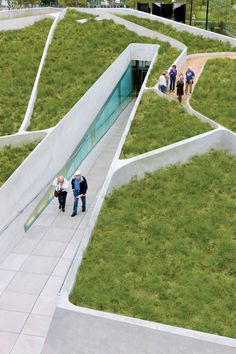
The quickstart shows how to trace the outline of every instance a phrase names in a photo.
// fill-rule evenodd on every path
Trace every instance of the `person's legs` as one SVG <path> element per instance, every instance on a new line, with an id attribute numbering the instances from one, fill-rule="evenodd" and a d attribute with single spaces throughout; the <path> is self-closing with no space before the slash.
<path id="1" fill-rule="evenodd" d="M 59 190 L 58 195 L 59 209 L 63 208 L 62 207 L 62 192 L 60 191 Z"/>
<path id="2" fill-rule="evenodd" d="M 191 95 L 192 91 L 192 80 L 189 84 L 189 92 Z"/>
<path id="3" fill-rule="evenodd" d="M 82 204 L 82 211 L 83 213 L 86 209 L 86 196 L 82 196 L 81 198 Z"/>
<path id="4" fill-rule="evenodd" d="M 175 91 L 175 87 L 176 77 L 174 77 L 173 80 L 172 87 L 173 85 L 172 89 L 173 93 Z"/>
<path id="5" fill-rule="evenodd" d="M 65 205 L 66 201 L 67 193 L 66 191 L 62 191 L 64 192 L 60 192 L 62 193 L 62 197 L 61 202 L 62 211 L 65 211 Z"/>
<path id="6" fill-rule="evenodd" d="M 77 214 L 78 202 L 78 198 L 77 198 L 79 194 L 80 193 L 76 190 L 73 191 L 74 199 L 73 211 L 72 215 L 75 216 Z"/>
<path id="7" fill-rule="evenodd" d="M 174 77 L 170 77 L 170 91 L 174 91 L 175 87 L 175 78 Z"/>
<path id="8" fill-rule="evenodd" d="M 189 83 L 187 82 L 186 81 L 185 90 L 185 94 L 188 94 Z"/>

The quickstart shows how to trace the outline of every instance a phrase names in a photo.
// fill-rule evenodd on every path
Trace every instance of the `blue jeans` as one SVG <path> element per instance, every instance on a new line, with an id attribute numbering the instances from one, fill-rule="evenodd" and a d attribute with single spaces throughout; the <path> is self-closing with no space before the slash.
<path id="1" fill-rule="evenodd" d="M 73 213 L 77 214 L 78 204 L 78 200 L 80 199 L 76 198 L 80 195 L 80 191 L 78 190 L 73 190 L 74 199 L 73 212 Z M 86 209 L 86 196 L 82 196 L 81 198 L 82 204 L 82 209 Z"/>
<path id="2" fill-rule="evenodd" d="M 159 87 L 159 89 L 162 93 L 166 93 L 167 91 L 167 87 L 163 85 L 159 85 L 158 89 Z"/>
<path id="3" fill-rule="evenodd" d="M 174 91 L 175 89 L 175 85 L 176 79 L 175 75 L 174 77 L 170 76 L 170 91 Z"/>

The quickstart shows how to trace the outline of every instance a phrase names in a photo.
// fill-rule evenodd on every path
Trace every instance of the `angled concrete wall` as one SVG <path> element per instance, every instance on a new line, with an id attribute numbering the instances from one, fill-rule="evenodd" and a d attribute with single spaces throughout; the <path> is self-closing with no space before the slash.
<path id="1" fill-rule="evenodd" d="M 132 9 L 116 8 L 106 8 L 108 9 L 102 8 L 104 9 L 83 9 L 84 12 L 88 12 L 95 13 L 99 15 L 102 13 L 111 13 L 121 15 L 133 15 L 141 18 L 148 19 L 160 22 L 167 25 L 170 25 L 177 30 L 187 32 L 197 36 L 201 36 L 205 38 L 209 38 L 218 40 L 224 42 L 229 42 L 234 47 L 236 47 L 236 39 L 234 38 L 219 34 L 192 26 L 184 24 L 157 16 Z M 78 10 L 81 11 L 81 9 Z"/>
<path id="2" fill-rule="evenodd" d="M 71 309 L 67 309 L 66 303 L 64 308 L 57 308 L 50 328 L 42 354 L 129 354 L 231 354 L 235 354 L 236 350 L 236 340 L 184 329 L 117 315 L 78 307 Z"/>
<path id="3" fill-rule="evenodd" d="M 19 17 L 23 17 L 42 15 L 50 13 L 54 13 L 62 11 L 62 9 L 61 8 L 47 7 L 40 8 L 36 7 L 38 8 L 24 9 L 8 10 L 4 10 L 0 11 L 0 22 L 2 18 L 3 19 L 8 19 L 13 18 L 15 19 Z"/>
<path id="4" fill-rule="evenodd" d="M 117 84 L 127 68 L 131 60 L 135 60 L 137 54 L 139 59 L 141 59 L 141 53 L 144 52 L 143 60 L 151 61 L 156 54 L 158 46 L 154 45 L 138 44 L 131 44 L 126 49 L 113 63 L 78 102 L 48 135 L 44 139 L 13 174 L 0 189 L 0 199 L 6 201 L 6 204 L 0 203 L 0 259 L 10 250 L 12 246 L 17 240 L 18 235 L 22 238 L 23 226 L 26 218 L 30 216 L 35 206 L 51 184 L 53 179 L 58 172 L 64 165 L 80 141 L 114 88 Z M 16 223 L 17 227 L 13 236 L 6 227 L 10 223 Z M 61 150 L 61 141 L 67 142 Z M 22 210 L 24 210 L 24 221 L 22 215 Z"/>
<path id="5" fill-rule="evenodd" d="M 49 47 L 52 41 L 56 27 L 57 27 L 59 21 L 63 19 L 66 13 L 66 9 L 62 9 L 64 10 L 60 12 L 55 14 L 55 19 L 52 25 L 48 35 L 44 49 L 40 63 L 39 67 L 34 84 L 29 102 L 27 108 L 24 119 L 19 129 L 19 132 L 25 131 L 29 125 L 30 124 L 30 120 L 33 112 L 34 106 L 37 96 L 37 94 L 38 86 L 41 75 L 46 59 Z"/>

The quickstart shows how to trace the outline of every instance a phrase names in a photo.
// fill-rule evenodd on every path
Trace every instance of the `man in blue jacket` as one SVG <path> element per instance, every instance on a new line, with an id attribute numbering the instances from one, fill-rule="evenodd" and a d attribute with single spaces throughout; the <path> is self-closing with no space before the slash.
<path id="1" fill-rule="evenodd" d="M 190 66 L 189 68 L 188 66 L 188 69 L 185 74 L 186 78 L 185 94 L 188 94 L 188 91 L 191 95 L 192 91 L 192 87 L 195 76 L 195 74 Z"/>
<path id="2" fill-rule="evenodd" d="M 71 217 L 75 217 L 73 216 L 77 215 L 78 203 L 78 199 L 81 198 L 82 204 L 82 212 L 85 212 L 86 208 L 86 194 L 88 187 L 87 182 L 84 176 L 83 177 L 81 171 L 77 170 L 75 173 L 74 177 L 71 182 L 74 198 L 73 213 L 72 211 Z"/>

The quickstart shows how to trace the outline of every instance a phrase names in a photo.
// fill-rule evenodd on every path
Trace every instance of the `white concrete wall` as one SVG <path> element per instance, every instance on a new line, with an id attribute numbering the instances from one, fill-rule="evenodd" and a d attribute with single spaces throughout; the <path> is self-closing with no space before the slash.
<path id="1" fill-rule="evenodd" d="M 41 75 L 46 59 L 49 47 L 52 41 L 54 34 L 56 28 L 59 22 L 59 21 L 63 19 L 66 13 L 66 9 L 62 9 L 64 10 L 60 12 L 55 14 L 55 18 L 48 35 L 44 49 L 40 63 L 39 67 L 34 84 L 31 95 L 23 121 L 19 129 L 19 132 L 25 131 L 29 125 L 32 115 L 35 103 L 37 96 L 38 86 Z"/>
<path id="2" fill-rule="evenodd" d="M 37 131 L 35 132 L 28 132 L 24 134 L 16 134 L 5 136 L 0 137 L 0 148 L 1 148 L 7 145 L 18 146 L 22 145 L 22 144 L 35 141 L 39 141 L 46 137 L 47 133 L 46 131 Z"/>
<path id="3" fill-rule="evenodd" d="M 49 7 L 46 8 L 45 7 L 41 8 L 37 8 L 25 9 L 9 10 L 6 10 L 0 11 L 0 20 L 3 19 L 7 19 L 20 17 L 29 16 L 34 16 L 46 14 L 51 13 L 59 12 L 63 10 L 64 9 L 59 8 Z"/>
<path id="4" fill-rule="evenodd" d="M 144 49 L 145 56 L 141 59 L 151 61 L 156 53 L 158 46 L 154 45 L 138 44 L 131 44 L 127 48 L 113 63 L 87 92 L 58 124 L 44 139 L 13 174 L 0 189 L 0 199 L 6 201 L 4 204 L 0 203 L 0 256 L 10 248 L 22 231 L 24 223 L 31 214 L 35 205 L 46 191 L 52 180 L 58 172 L 64 165 L 84 135 L 88 128 L 94 120 L 97 114 L 117 84 L 127 68 L 131 60 L 135 60 L 136 51 L 140 60 L 140 46 Z M 14 235 L 4 238 L 4 235 L 8 230 L 1 232 L 1 230 L 24 210 L 27 204 L 29 205 L 25 211 L 24 222 L 21 218 L 21 229 L 18 225 Z M 63 146 L 63 150 L 61 147 L 62 142 L 66 142 Z M 4 240 L 4 246 L 1 241 Z"/>
<path id="5" fill-rule="evenodd" d="M 110 13 L 122 15 L 133 15 L 141 18 L 148 19 L 160 22 L 167 25 L 171 25 L 174 28 L 179 31 L 182 31 L 190 33 L 194 35 L 201 36 L 207 38 L 215 39 L 224 42 L 229 42 L 234 47 L 236 47 L 236 39 L 234 38 L 219 34 L 192 26 L 184 24 L 157 16 L 139 11 L 131 9 L 115 8 L 106 8 L 101 9 L 96 9 L 96 13 L 99 15 L 101 13 Z M 85 13 L 86 12 L 91 9 L 84 9 Z"/>
<path id="6" fill-rule="evenodd" d="M 136 319 L 92 310 L 77 307 L 69 310 L 65 304 L 65 308 L 57 308 L 53 318 L 42 354 L 147 354 L 235 354 L 236 350 L 236 340 L 207 334 L 189 330 Z"/>
<path id="7" fill-rule="evenodd" d="M 48 14 L 44 14 L 46 15 L 41 15 L 28 17 L 22 18 L 12 19 L 8 20 L 0 21 L 0 31 L 4 31 L 21 29 L 34 24 L 34 23 L 46 18 L 50 18 L 52 17 Z"/>
<path id="8" fill-rule="evenodd" d="M 142 178 L 148 172 L 153 172 L 160 168 L 166 167 L 172 164 L 181 163 L 188 161 L 192 157 L 196 155 L 201 155 L 212 149 L 226 149 L 236 155 L 236 138 L 234 134 L 223 128 L 219 128 L 219 129 L 207 132 L 184 140 L 150 152 L 145 153 L 136 157 L 119 161 L 120 167 L 118 167 L 112 177 L 108 190 L 109 194 L 115 188 L 128 183 L 134 177 Z"/>

